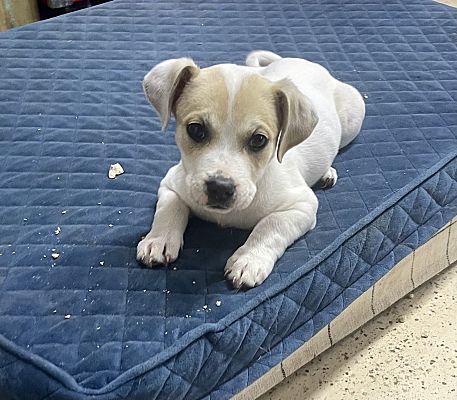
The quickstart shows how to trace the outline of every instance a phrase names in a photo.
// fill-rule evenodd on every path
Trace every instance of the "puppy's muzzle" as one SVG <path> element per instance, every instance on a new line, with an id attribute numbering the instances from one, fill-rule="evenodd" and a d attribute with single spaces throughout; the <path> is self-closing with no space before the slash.
<path id="1" fill-rule="evenodd" d="M 236 189 L 233 179 L 217 175 L 219 176 L 212 176 L 207 179 L 205 183 L 206 185 L 206 191 L 208 198 L 208 206 L 213 208 L 226 209 L 232 205 L 234 201 Z"/>

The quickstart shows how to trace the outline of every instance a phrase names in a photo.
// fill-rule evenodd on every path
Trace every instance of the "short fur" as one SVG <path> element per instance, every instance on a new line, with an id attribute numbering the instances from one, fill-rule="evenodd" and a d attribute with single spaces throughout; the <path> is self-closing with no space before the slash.
<path id="1" fill-rule="evenodd" d="M 362 97 L 356 89 L 335 79 L 321 66 L 302 59 L 284 58 L 268 51 L 256 51 L 248 55 L 245 66 L 225 64 L 199 69 L 191 59 L 184 58 L 164 61 L 152 69 L 144 78 L 144 89 L 147 97 L 158 113 L 164 129 L 173 113 L 176 119 L 176 141 L 181 153 L 181 161 L 171 168 L 161 183 L 155 217 L 150 231 L 137 247 L 137 259 L 146 265 L 167 264 L 175 260 L 183 243 L 183 235 L 190 211 L 201 218 L 226 226 L 254 229 L 247 240 L 227 261 L 225 274 L 235 287 L 251 287 L 262 283 L 270 273 L 276 261 L 290 244 L 315 226 L 318 201 L 310 187 L 320 180 L 327 186 L 334 184 L 338 176 L 331 165 L 339 149 L 352 141 L 359 132 L 366 111 Z M 209 203 L 206 183 L 215 175 L 234 182 L 235 189 L 230 207 L 223 209 L 213 209 Z M 196 143 L 186 134 L 189 123 L 199 123 L 205 126 L 208 135 L 204 142 Z M 247 144 L 254 133 L 261 134 L 269 139 L 264 149 L 254 153 Z"/>

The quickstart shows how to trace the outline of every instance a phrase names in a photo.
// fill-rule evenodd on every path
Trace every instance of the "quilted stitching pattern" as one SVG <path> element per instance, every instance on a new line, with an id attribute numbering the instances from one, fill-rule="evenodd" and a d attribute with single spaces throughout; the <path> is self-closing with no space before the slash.
<path id="1" fill-rule="evenodd" d="M 2 34 L 0 40 L 0 294 L 0 388 L 5 398 L 84 398 L 92 393 L 97 398 L 165 398 L 198 399 L 210 393 L 214 399 L 228 398 L 302 344 L 414 248 L 457 213 L 456 162 L 451 156 L 428 173 L 424 172 L 456 149 L 456 72 L 455 22 L 448 8 L 427 3 L 407 4 L 399 0 L 360 2 L 232 1 L 153 2 L 139 0 L 114 2 Z M 171 133 L 161 135 L 159 123 L 142 94 L 140 80 L 156 61 L 188 54 L 203 66 L 220 62 L 241 62 L 252 48 L 267 48 L 285 55 L 304 57 L 323 64 L 337 77 L 355 85 L 366 95 L 367 115 L 362 134 L 334 162 L 340 178 L 336 187 L 320 193 L 319 226 L 289 249 L 264 285 L 245 293 L 234 293 L 223 281 L 222 271 L 226 258 L 245 240 L 247 232 L 221 229 L 200 221 L 192 221 L 186 234 L 184 252 L 173 268 L 149 270 L 139 267 L 134 258 L 136 242 L 151 222 L 158 182 L 179 156 Z M 119 161 L 127 172 L 113 181 L 106 178 L 107 167 Z M 54 261 L 51 256 L 54 248 L 61 255 Z M 403 188 L 416 178 L 416 187 Z"/>

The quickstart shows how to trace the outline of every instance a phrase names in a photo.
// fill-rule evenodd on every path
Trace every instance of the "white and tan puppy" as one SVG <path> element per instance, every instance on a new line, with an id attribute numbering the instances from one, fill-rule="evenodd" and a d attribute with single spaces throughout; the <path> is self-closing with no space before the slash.
<path id="1" fill-rule="evenodd" d="M 331 165 L 339 149 L 353 140 L 359 132 L 365 113 L 364 101 L 356 89 L 333 78 L 326 69 L 319 65 L 302 59 L 284 58 L 268 51 L 256 51 L 248 55 L 245 66 L 223 64 L 201 69 L 189 58 L 167 60 L 154 67 L 144 78 L 144 89 L 147 97 L 157 111 L 165 129 L 173 113 L 176 120 L 176 141 L 181 153 L 181 161 L 170 170 L 160 184 L 157 207 L 151 230 L 137 246 L 137 259 L 145 265 L 167 264 L 175 260 L 183 244 L 183 236 L 190 212 L 201 218 L 226 226 L 253 229 L 246 242 L 227 260 L 225 274 L 235 287 L 251 287 L 261 284 L 271 272 L 275 262 L 293 242 L 315 226 L 318 201 L 310 187 L 321 179 L 329 186 L 336 182 L 336 172 Z"/>

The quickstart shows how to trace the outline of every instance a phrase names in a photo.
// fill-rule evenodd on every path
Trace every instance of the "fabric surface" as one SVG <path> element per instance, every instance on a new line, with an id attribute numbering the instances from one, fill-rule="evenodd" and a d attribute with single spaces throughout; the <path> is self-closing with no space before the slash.
<path id="1" fill-rule="evenodd" d="M 225 399 L 236 393 L 296 349 L 402 259 L 457 214 L 456 107 L 456 22 L 451 8 L 424 0 L 416 2 L 397 0 L 350 1 L 312 0 L 303 3 L 295 0 L 169 1 L 131 0 L 114 2 L 0 34 L 0 399 Z M 171 131 L 160 133 L 160 123 L 144 97 L 140 80 L 155 63 L 168 58 L 191 56 L 202 66 L 223 62 L 242 62 L 249 51 L 260 48 L 321 63 L 338 78 L 354 85 L 364 94 L 368 112 L 361 134 L 334 162 L 340 178 L 335 188 L 319 192 L 318 227 L 295 243 L 278 262 L 271 276 L 259 288 L 237 293 L 222 279 L 225 261 L 246 238 L 249 232 L 223 228 L 193 219 L 186 233 L 184 249 L 178 261 L 168 268 L 146 269 L 135 262 L 136 244 L 151 224 L 159 181 L 180 156 Z M 112 180 L 107 177 L 108 166 L 119 161 L 126 172 Z"/>

